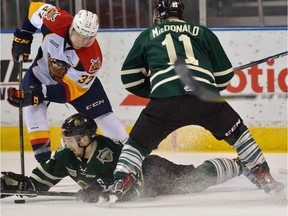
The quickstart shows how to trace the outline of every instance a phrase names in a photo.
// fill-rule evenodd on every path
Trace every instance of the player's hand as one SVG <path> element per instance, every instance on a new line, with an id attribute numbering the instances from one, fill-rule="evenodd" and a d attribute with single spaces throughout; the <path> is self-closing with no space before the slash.
<path id="1" fill-rule="evenodd" d="M 1 192 L 4 190 L 25 190 L 23 191 L 30 190 L 35 190 L 32 183 L 31 182 L 27 176 L 25 176 L 11 172 L 1 172 L 2 176 L 1 177 Z M 5 195 L 1 194 L 1 198 L 4 198 L 10 196 L 12 195 Z"/>
<path id="2" fill-rule="evenodd" d="M 22 29 L 17 28 L 14 33 L 13 41 L 12 46 L 12 51 L 11 49 L 13 59 L 14 61 L 19 62 L 19 56 L 22 55 L 23 55 L 23 61 L 26 62 L 28 61 L 29 55 L 31 51 L 31 46 L 33 38 L 33 36 L 31 32 L 20 30 Z"/>
<path id="3" fill-rule="evenodd" d="M 20 90 L 15 89 L 17 88 L 9 88 L 8 91 L 8 98 L 7 100 L 12 106 L 19 107 L 21 102 L 23 107 L 31 105 L 35 105 L 36 106 L 42 103 L 44 99 L 44 97 L 41 86 L 37 87 L 31 86 L 30 87 L 28 91 Z"/>
<path id="4" fill-rule="evenodd" d="M 99 184 L 96 180 L 95 182 L 91 184 L 86 186 L 82 189 L 78 191 L 76 196 L 76 200 L 90 203 L 94 203 L 98 202 L 99 198 L 99 197 L 104 189 L 103 190 L 103 185 Z"/>
<path id="5" fill-rule="evenodd" d="M 140 172 L 137 176 L 133 175 L 135 174 L 129 173 L 122 179 L 116 180 L 112 186 L 107 190 L 103 191 L 102 195 L 99 200 L 97 204 L 97 205 L 102 206 L 111 205 L 119 201 L 127 201 L 135 199 L 140 197 L 143 189 L 142 178 L 140 174 Z"/>

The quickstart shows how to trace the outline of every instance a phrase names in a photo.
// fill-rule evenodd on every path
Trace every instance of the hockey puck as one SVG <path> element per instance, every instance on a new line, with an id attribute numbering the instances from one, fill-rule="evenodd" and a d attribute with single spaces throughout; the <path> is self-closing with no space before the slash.
<path id="1" fill-rule="evenodd" d="M 20 204 L 25 203 L 25 199 L 17 199 L 19 200 L 14 200 L 14 203 Z"/>

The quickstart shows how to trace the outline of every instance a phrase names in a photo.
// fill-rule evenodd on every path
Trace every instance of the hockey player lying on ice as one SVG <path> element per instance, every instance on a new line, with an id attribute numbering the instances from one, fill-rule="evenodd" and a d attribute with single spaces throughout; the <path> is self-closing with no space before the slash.
<path id="1" fill-rule="evenodd" d="M 26 190 L 47 191 L 59 182 L 66 176 L 70 176 L 82 189 L 77 192 L 77 199 L 86 202 L 98 202 L 99 196 L 103 196 L 103 190 L 108 189 L 113 183 L 113 173 L 123 146 L 121 143 L 101 135 L 96 135 L 97 126 L 94 120 L 90 117 L 83 114 L 74 114 L 65 120 L 62 126 L 62 144 L 53 157 L 46 162 L 42 163 L 32 171 L 31 177 L 26 177 L 10 172 L 2 172 L 1 183 L 1 190 Z M 242 168 L 238 160 L 234 160 L 223 158 L 210 159 L 205 161 L 196 168 L 192 165 L 179 165 L 165 159 L 156 155 L 149 155 L 144 161 L 142 169 L 142 181 L 138 180 L 133 183 L 133 190 L 129 190 L 124 200 L 128 200 L 138 195 L 146 197 L 162 195 L 190 193 L 203 191 L 209 187 L 223 183 L 235 177 L 239 176 L 242 172 Z M 7 195 L 1 195 L 2 199 Z M 131 181 L 134 181 L 131 176 Z"/>

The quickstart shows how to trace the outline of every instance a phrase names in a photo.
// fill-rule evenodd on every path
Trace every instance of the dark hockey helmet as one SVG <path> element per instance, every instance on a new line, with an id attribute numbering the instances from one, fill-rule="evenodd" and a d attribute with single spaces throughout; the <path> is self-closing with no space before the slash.
<path id="1" fill-rule="evenodd" d="M 180 19 L 183 19 L 184 7 L 182 0 L 156 0 L 156 3 L 154 13 L 154 18 L 157 19 L 165 19 L 172 16 L 177 17 Z"/>
<path id="2" fill-rule="evenodd" d="M 78 113 L 71 116 L 65 120 L 62 126 L 62 134 L 67 137 L 78 136 L 82 136 L 86 135 L 92 140 L 96 135 L 97 125 L 93 118 L 90 117 L 90 116 L 80 113 Z"/>

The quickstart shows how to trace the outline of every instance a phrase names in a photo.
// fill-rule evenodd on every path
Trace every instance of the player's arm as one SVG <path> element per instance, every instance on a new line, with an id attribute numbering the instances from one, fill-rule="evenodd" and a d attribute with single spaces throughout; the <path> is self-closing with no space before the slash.
<path id="1" fill-rule="evenodd" d="M 95 78 L 95 75 L 84 75 L 79 77 L 78 80 L 73 80 L 65 75 L 59 83 L 55 85 L 46 85 L 42 84 L 41 86 L 31 86 L 27 91 L 19 90 L 15 88 L 8 88 L 8 97 L 7 101 L 12 105 L 16 107 L 20 107 L 20 103 L 22 100 L 22 106 L 28 106 L 32 105 L 36 106 L 42 103 L 44 100 L 47 101 L 59 103 L 64 103 L 69 102 L 79 97 L 89 90 L 90 86 L 82 82 L 94 82 Z"/>
<path id="2" fill-rule="evenodd" d="M 234 76 L 234 73 L 232 65 L 225 52 L 220 42 L 217 37 L 213 32 L 208 29 L 205 29 L 205 37 L 207 44 L 208 42 L 208 46 L 210 57 L 210 61 L 212 65 L 213 69 L 213 75 L 214 75 L 217 86 L 220 91 L 225 90 L 233 76 Z"/>
<path id="3" fill-rule="evenodd" d="M 35 188 L 35 190 L 42 191 L 47 191 L 52 187 L 61 181 L 64 177 L 68 176 L 68 174 L 66 169 L 59 161 L 62 159 L 57 159 L 57 155 L 51 158 L 51 159 L 44 163 L 39 164 L 39 166 L 32 171 L 32 173 L 29 178 Z"/>
<path id="4" fill-rule="evenodd" d="M 37 168 L 34 169 L 29 177 L 18 174 L 11 172 L 1 172 L 2 176 L 1 177 L 1 190 L 22 190 L 27 191 L 25 190 L 34 191 L 47 191 L 68 175 L 66 168 L 59 163 L 54 157 L 45 163 L 40 164 Z M 7 195 L 1 195 L 1 199 L 7 197 Z M 57 152 L 54 156 L 57 157 Z"/>
<path id="5" fill-rule="evenodd" d="M 56 8 L 50 4 L 46 4 L 42 2 L 32 2 L 29 7 L 28 11 L 25 17 L 24 18 L 21 29 L 17 28 L 14 33 L 13 41 L 12 46 L 12 50 L 11 50 L 14 61 L 18 62 L 19 60 L 19 56 L 23 54 L 23 60 L 24 62 L 28 61 L 29 55 L 31 52 L 31 46 L 33 39 L 33 34 L 37 31 L 35 30 L 40 29 L 43 23 L 43 15 L 52 8 Z"/>
<path id="6" fill-rule="evenodd" d="M 121 79 L 125 89 L 133 94 L 137 95 L 138 96 L 148 98 L 150 93 L 150 82 L 148 74 L 147 66 L 145 65 L 144 60 L 145 56 L 141 54 L 143 50 L 144 52 L 145 46 L 143 40 L 144 37 L 145 39 L 145 35 L 141 35 L 143 36 L 138 37 L 135 42 L 133 46 L 129 52 L 123 64 L 121 71 Z"/>

